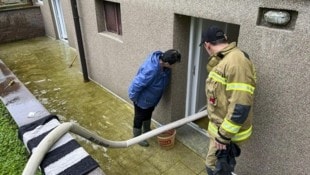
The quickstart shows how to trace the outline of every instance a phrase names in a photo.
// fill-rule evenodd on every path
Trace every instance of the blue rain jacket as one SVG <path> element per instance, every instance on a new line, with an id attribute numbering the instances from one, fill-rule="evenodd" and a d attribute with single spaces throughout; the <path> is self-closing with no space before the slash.
<path id="1" fill-rule="evenodd" d="M 161 51 L 155 51 L 149 55 L 143 64 L 142 64 L 133 80 L 130 85 L 128 91 L 129 98 L 138 106 L 143 109 L 145 109 L 156 106 L 160 100 L 161 97 L 170 80 L 170 76 L 171 70 L 166 68 L 162 69 L 160 66 L 159 57 L 162 53 Z"/>

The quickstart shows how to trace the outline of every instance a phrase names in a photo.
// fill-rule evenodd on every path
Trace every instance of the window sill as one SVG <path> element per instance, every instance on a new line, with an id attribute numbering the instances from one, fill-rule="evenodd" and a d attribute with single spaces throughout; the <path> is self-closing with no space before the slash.
<path id="1" fill-rule="evenodd" d="M 98 34 L 107 38 L 109 38 L 120 43 L 123 43 L 122 36 L 109 32 L 102 32 Z"/>
<path id="2" fill-rule="evenodd" d="M 15 4 L 13 5 L 14 4 L 10 5 L 0 6 L 0 12 L 3 11 L 11 11 L 23 9 L 34 8 L 38 8 L 38 6 L 34 6 L 30 4 Z"/>
<path id="3" fill-rule="evenodd" d="M 36 2 L 35 5 L 39 6 L 43 6 L 44 5 L 43 2 Z"/>

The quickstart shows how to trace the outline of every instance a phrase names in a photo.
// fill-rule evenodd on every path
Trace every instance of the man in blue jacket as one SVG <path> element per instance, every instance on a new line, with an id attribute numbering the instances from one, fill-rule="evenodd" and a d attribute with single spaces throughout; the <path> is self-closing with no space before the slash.
<path id="1" fill-rule="evenodd" d="M 134 107 L 133 135 L 135 138 L 143 133 L 150 131 L 152 112 L 153 112 L 170 80 L 171 69 L 173 64 L 181 61 L 181 54 L 177 50 L 171 49 L 163 53 L 164 52 L 156 51 L 151 53 L 140 67 L 136 75 L 130 85 L 128 91 L 129 98 L 133 101 Z M 146 147 L 150 145 L 146 140 L 139 143 L 139 145 Z"/>

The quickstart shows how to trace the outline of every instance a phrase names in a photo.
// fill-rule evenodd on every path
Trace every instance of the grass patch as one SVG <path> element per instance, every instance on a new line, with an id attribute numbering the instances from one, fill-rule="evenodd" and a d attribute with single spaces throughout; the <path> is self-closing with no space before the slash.
<path id="1" fill-rule="evenodd" d="M 23 174 L 22 173 L 24 168 L 28 160 L 29 155 L 24 145 L 20 139 L 18 137 L 18 128 L 15 122 L 5 107 L 3 103 L 0 102 L 0 142 L 1 140 L 0 149 L 0 174 L 17 175 Z M 41 172 L 37 171 L 37 175 L 43 174 Z"/>

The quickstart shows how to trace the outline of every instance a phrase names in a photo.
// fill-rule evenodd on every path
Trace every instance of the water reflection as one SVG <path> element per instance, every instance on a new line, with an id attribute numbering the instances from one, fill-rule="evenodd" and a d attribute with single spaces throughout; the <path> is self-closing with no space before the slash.
<path id="1" fill-rule="evenodd" d="M 131 123 L 126 122 L 129 120 L 121 120 L 124 122 L 118 122 L 123 118 L 132 118 L 131 108 L 125 103 L 115 97 L 113 97 L 106 91 L 93 82 L 84 83 L 80 71 L 80 65 L 77 58 L 73 63 L 73 60 L 76 56 L 76 51 L 69 47 L 63 47 L 64 43 L 43 37 L 30 40 L 11 43 L 0 46 L 0 58 L 34 95 L 50 112 L 58 115 L 63 122 L 70 121 L 77 122 L 82 126 L 105 138 L 113 140 L 126 140 L 130 138 Z M 109 169 L 109 165 L 112 160 L 106 148 L 93 144 L 86 140 L 78 136 L 74 136 L 83 146 L 100 164 L 103 169 Z M 11 80 L 6 80 L 1 88 Z M 121 130 L 118 128 L 124 128 Z"/>
<path id="2" fill-rule="evenodd" d="M 91 131 L 106 139 L 118 141 L 131 139 L 132 135 L 133 108 L 128 104 L 124 102 L 93 82 L 84 83 L 80 68 L 79 60 L 73 61 L 76 56 L 76 52 L 64 43 L 45 37 L 0 45 L 0 58 L 18 78 L 46 108 L 50 112 L 56 114 L 64 122 L 77 122 L 82 126 Z M 204 157 L 203 159 L 183 145 L 177 142 L 174 149 L 167 151 L 161 149 L 158 145 L 156 138 L 149 139 L 150 147 L 146 149 L 139 146 L 133 146 L 125 149 L 105 148 L 94 144 L 78 136 L 72 134 L 73 136 L 100 165 L 102 169 L 107 175 L 142 174 L 183 174 L 190 175 L 205 174 L 204 165 Z M 2 74 L 6 75 L 9 72 L 0 64 Z M 6 83 L 0 84 L 0 88 L 3 88 L 10 82 L 6 79 Z M 29 117 L 35 117 L 36 113 L 32 113 Z"/>

